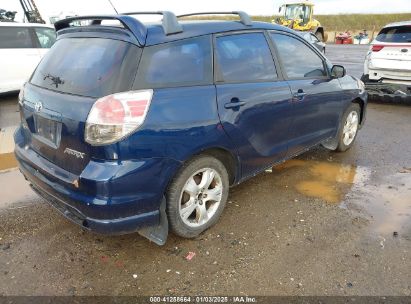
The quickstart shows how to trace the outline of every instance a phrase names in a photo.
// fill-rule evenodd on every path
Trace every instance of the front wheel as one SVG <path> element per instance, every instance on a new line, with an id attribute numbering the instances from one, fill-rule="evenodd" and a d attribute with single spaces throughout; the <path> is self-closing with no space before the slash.
<path id="1" fill-rule="evenodd" d="M 202 155 L 194 158 L 186 163 L 179 172 L 170 185 L 167 192 L 167 213 L 171 229 L 176 234 L 182 237 L 189 238 L 195 237 L 216 223 L 224 209 L 228 197 L 229 179 L 227 171 L 225 167 L 220 161 L 213 157 Z"/>
<path id="2" fill-rule="evenodd" d="M 341 120 L 338 134 L 336 138 L 330 142 L 324 143 L 323 142 L 323 146 L 328 149 L 335 151 L 342 152 L 346 151 L 352 147 L 356 138 L 359 129 L 360 123 L 360 112 L 361 110 L 359 105 L 353 102 L 348 108 L 343 116 L 342 120 Z"/>

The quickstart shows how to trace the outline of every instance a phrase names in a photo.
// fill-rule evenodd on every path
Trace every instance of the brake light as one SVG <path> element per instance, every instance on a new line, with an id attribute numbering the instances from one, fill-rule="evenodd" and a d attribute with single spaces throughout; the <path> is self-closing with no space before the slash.
<path id="1" fill-rule="evenodd" d="M 373 45 L 372 47 L 372 51 L 375 52 L 377 52 L 381 51 L 384 47 L 384 45 Z"/>
<path id="2" fill-rule="evenodd" d="M 146 118 L 153 94 L 153 90 L 143 90 L 141 91 L 133 91 L 115 94 L 103 97 L 97 100 L 90 111 L 86 122 L 85 135 L 85 141 L 93 145 L 104 145 L 116 142 L 131 134 L 141 126 Z"/>

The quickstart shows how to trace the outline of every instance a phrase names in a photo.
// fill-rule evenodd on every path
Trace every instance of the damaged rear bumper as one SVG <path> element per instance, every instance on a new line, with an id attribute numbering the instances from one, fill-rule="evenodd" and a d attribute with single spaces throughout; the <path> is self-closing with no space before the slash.
<path id="1" fill-rule="evenodd" d="M 365 82 L 365 88 L 368 93 L 369 99 L 378 101 L 379 100 L 386 102 L 403 103 L 411 103 L 411 84 L 405 84 L 393 81 L 395 82 Z"/>

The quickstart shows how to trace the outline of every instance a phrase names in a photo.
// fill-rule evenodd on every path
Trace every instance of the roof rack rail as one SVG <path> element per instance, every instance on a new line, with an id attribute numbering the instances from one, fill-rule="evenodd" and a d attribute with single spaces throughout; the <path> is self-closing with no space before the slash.
<path id="1" fill-rule="evenodd" d="M 54 25 L 56 31 L 63 30 L 61 29 L 69 28 L 71 23 L 76 21 L 87 20 L 91 21 L 91 25 L 99 25 L 104 20 L 117 20 L 122 24 L 124 28 L 130 31 L 137 40 L 140 46 L 144 46 L 147 33 L 147 29 L 141 22 L 134 18 L 129 16 L 113 15 L 92 15 L 90 16 L 80 16 L 72 17 L 57 21 Z"/>
<path id="2" fill-rule="evenodd" d="M 152 12 L 136 12 L 120 13 L 123 15 L 163 15 L 162 26 L 165 34 L 168 35 L 175 34 L 183 32 L 183 28 L 182 27 L 178 22 L 177 18 L 175 14 L 169 11 L 156 11 Z"/>
<path id="3" fill-rule="evenodd" d="M 185 17 L 203 15 L 238 15 L 240 18 L 240 22 L 245 25 L 247 26 L 251 26 L 252 24 L 252 20 L 248 14 L 243 11 L 233 11 L 231 12 L 205 12 L 197 13 L 185 14 L 177 16 L 177 18 L 181 18 Z"/>

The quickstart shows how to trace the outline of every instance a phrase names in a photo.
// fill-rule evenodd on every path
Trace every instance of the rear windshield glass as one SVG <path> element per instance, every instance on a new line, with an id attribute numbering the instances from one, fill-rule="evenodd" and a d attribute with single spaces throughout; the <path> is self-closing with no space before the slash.
<path id="1" fill-rule="evenodd" d="M 377 41 L 384 42 L 404 43 L 411 42 L 411 26 L 400 26 L 398 27 L 390 27 L 382 29 L 380 33 L 378 35 L 376 39 Z"/>
<path id="2" fill-rule="evenodd" d="M 31 83 L 38 86 L 56 91 L 78 95 L 94 97 L 101 97 L 117 92 L 126 91 L 131 88 L 135 75 L 141 50 L 132 44 L 117 40 L 96 38 L 65 38 L 57 41 L 41 62 L 32 76 Z"/>
<path id="3" fill-rule="evenodd" d="M 144 49 L 137 76 L 135 88 L 159 88 L 210 84 L 213 80 L 212 72 L 211 37 L 204 36 L 196 38 L 183 40 L 147 47 Z"/>

